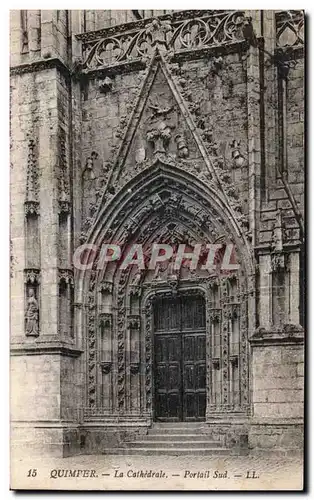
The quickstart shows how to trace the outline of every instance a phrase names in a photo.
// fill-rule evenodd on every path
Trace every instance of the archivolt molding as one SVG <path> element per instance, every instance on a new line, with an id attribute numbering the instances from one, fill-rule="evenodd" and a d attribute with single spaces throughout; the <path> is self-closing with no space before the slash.
<path id="1" fill-rule="evenodd" d="M 166 215 L 173 210 L 173 200 L 183 195 L 190 204 L 190 209 L 187 205 L 187 214 L 190 210 L 191 223 L 190 227 L 194 225 L 198 226 L 203 234 L 198 234 L 199 239 L 205 235 L 205 230 L 209 225 L 213 228 L 217 224 L 216 235 L 224 234 L 234 240 L 237 248 L 244 252 L 246 263 L 245 270 L 248 275 L 252 272 L 252 266 L 250 249 L 245 237 L 234 223 L 230 210 L 213 187 L 206 186 L 194 176 L 181 169 L 156 160 L 154 166 L 148 169 L 145 176 L 140 174 L 129 182 L 114 198 L 107 206 L 102 207 L 96 224 L 92 227 L 87 242 L 99 246 L 104 242 L 124 243 L 129 240 L 131 235 L 135 228 L 140 226 L 145 227 L 145 222 L 150 212 L 158 211 L 160 202 L 159 193 L 168 190 L 170 194 L 167 203 L 161 204 Z M 200 206 L 199 211 L 195 205 L 200 199 Z M 180 217 L 184 216 L 182 209 L 178 211 Z M 211 242 L 215 239 L 215 234 L 210 238 Z"/>

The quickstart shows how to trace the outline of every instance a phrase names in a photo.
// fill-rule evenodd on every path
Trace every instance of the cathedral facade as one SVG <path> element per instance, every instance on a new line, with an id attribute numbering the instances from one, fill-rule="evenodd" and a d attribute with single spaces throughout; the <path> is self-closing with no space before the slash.
<path id="1" fill-rule="evenodd" d="M 304 16 L 302 11 L 106 11 L 24 10 L 11 12 L 11 388 L 12 448 L 58 456 L 88 453 L 108 453 L 145 434 L 157 424 L 183 423 L 187 426 L 202 422 L 202 431 L 220 440 L 228 450 L 297 449 L 303 446 L 304 242 Z M 116 245 L 124 255 L 129 247 L 137 244 L 147 253 L 154 243 L 176 247 L 185 244 L 188 253 L 196 244 L 214 245 L 223 250 L 232 246 L 235 265 L 229 271 L 183 267 L 175 271 L 170 262 L 162 262 L 153 269 L 119 265 L 119 259 L 100 262 L 103 245 Z M 84 265 L 77 265 L 76 258 L 85 254 Z"/>

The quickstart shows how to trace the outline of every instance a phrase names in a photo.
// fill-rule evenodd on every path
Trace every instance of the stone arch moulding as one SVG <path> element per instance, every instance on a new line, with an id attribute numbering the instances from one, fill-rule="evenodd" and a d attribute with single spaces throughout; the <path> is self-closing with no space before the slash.
<path id="1" fill-rule="evenodd" d="M 132 267 L 121 271 L 115 263 L 109 263 L 98 270 L 99 254 L 95 258 L 93 268 L 87 271 L 76 271 L 76 303 L 86 306 L 77 310 L 84 316 L 75 324 L 82 324 L 87 348 L 86 409 L 85 418 L 95 418 L 110 419 L 116 416 L 127 419 L 133 417 L 148 422 L 151 417 L 152 407 L 149 397 L 152 376 L 151 319 L 149 312 L 150 297 L 162 290 L 166 293 L 181 293 L 185 290 L 205 289 L 206 299 L 206 312 L 212 314 L 210 302 L 211 286 L 221 278 L 206 271 L 204 277 L 187 270 L 185 275 L 174 275 L 166 269 L 161 271 L 161 277 L 153 271 L 136 272 Z M 169 162 L 157 158 L 151 166 L 128 182 L 99 213 L 96 221 L 90 231 L 87 243 L 96 245 L 100 249 L 103 243 L 118 243 L 124 248 L 133 243 L 142 243 L 144 248 L 155 242 L 184 243 L 192 246 L 196 243 L 233 242 L 240 267 L 236 277 L 238 288 L 236 306 L 224 297 L 221 312 L 222 337 L 227 344 L 228 327 L 233 309 L 241 309 L 239 353 L 244 406 L 248 407 L 248 356 L 247 336 L 253 326 L 247 323 L 247 303 L 255 304 L 251 284 L 253 272 L 252 256 L 248 250 L 245 236 L 240 233 L 231 216 L 229 208 L 213 188 L 206 185 L 195 176 Z M 227 384 L 227 364 L 228 352 L 222 349 L 222 384 Z M 220 411 L 231 409 L 227 395 L 221 402 Z M 228 276 L 222 276 L 222 294 L 226 295 Z M 104 397 L 104 387 L 108 387 L 109 379 L 112 391 Z"/>

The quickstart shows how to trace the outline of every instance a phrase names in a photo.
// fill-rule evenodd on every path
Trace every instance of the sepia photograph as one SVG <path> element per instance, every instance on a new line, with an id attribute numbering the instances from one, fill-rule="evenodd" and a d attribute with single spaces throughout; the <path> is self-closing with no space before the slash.
<path id="1" fill-rule="evenodd" d="M 167 491 L 304 491 L 305 197 L 305 12 L 299 10 L 24 10 L 10 10 L 10 486 L 11 490 Z"/>

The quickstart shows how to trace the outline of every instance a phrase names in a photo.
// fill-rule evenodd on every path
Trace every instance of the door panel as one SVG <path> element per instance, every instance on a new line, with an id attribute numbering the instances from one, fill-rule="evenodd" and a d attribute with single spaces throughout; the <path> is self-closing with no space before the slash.
<path id="1" fill-rule="evenodd" d="M 200 301 L 189 302 L 177 299 L 171 302 L 161 301 L 155 311 L 155 324 L 156 328 L 154 350 L 155 348 L 155 419 L 166 421 L 196 421 L 205 419 L 206 405 L 206 353 L 205 330 L 205 315 L 204 304 Z"/>
<path id="2" fill-rule="evenodd" d="M 186 333 L 182 334 L 183 346 L 183 420 L 201 420 L 205 418 L 206 404 L 206 353 L 205 334 L 189 334 Z"/>
<path id="3" fill-rule="evenodd" d="M 182 398 L 181 349 L 181 343 L 180 334 L 174 335 L 155 335 L 155 348 L 157 353 L 156 357 L 155 372 L 156 373 L 155 380 L 156 418 L 163 420 L 171 420 L 178 421 L 182 419 Z"/>

